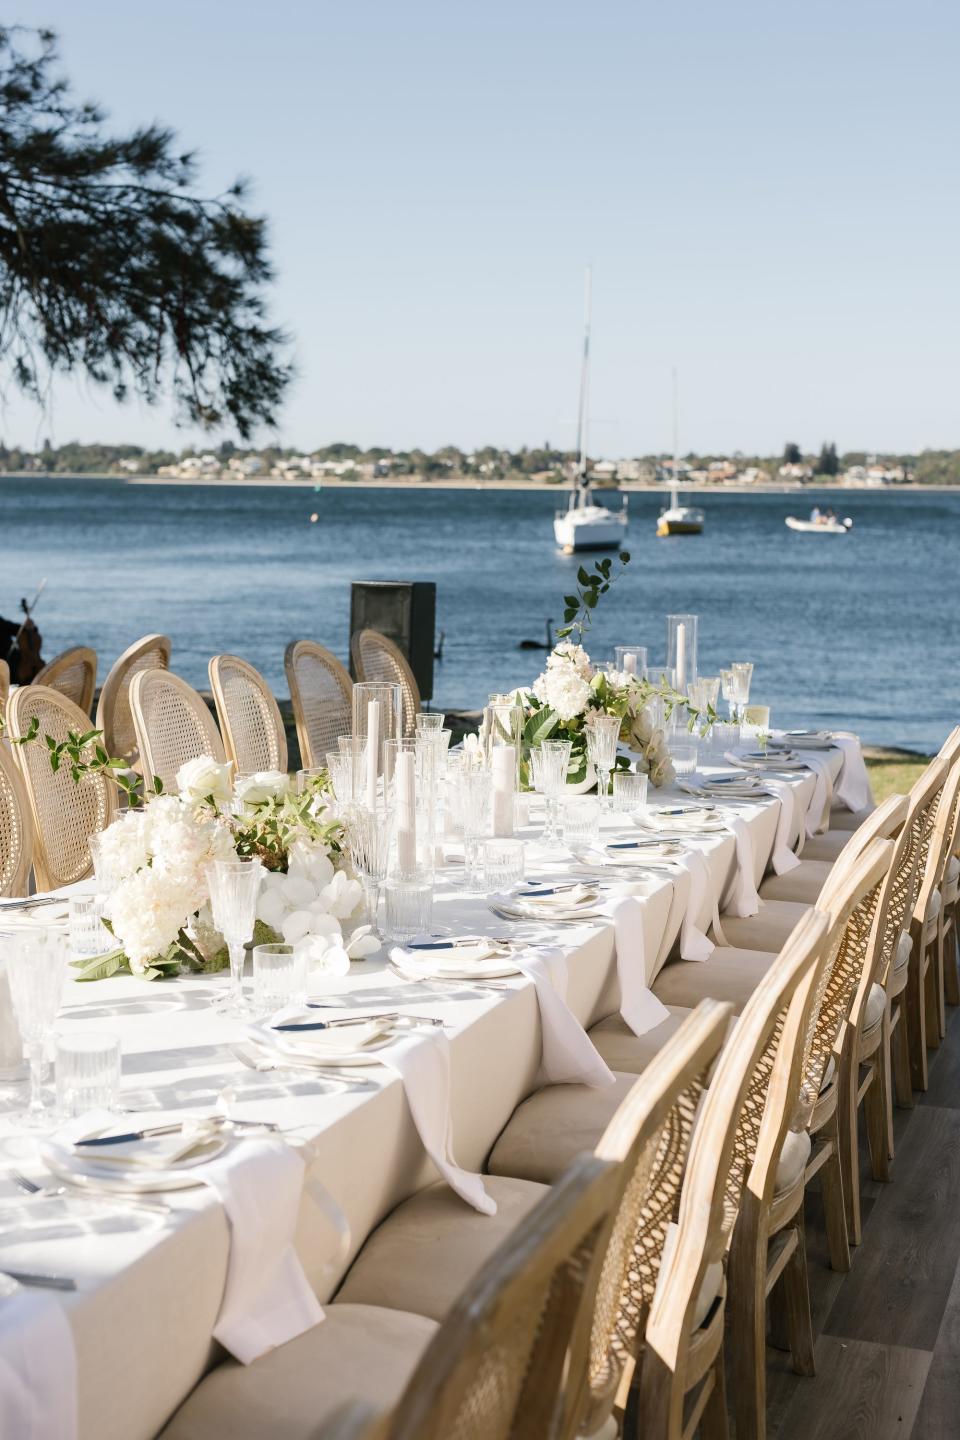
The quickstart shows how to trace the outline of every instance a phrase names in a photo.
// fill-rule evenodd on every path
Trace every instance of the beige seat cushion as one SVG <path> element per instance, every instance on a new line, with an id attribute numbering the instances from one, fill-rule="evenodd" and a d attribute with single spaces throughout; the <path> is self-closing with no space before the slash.
<path id="1" fill-rule="evenodd" d="M 589 1031 L 590 1037 L 599 1053 L 612 1070 L 640 1075 L 691 1013 L 691 1006 L 669 1006 L 669 1015 L 658 1025 L 640 1036 L 635 1035 L 620 1014 L 614 1014 L 598 1022 Z"/>
<path id="2" fill-rule="evenodd" d="M 799 865 L 786 874 L 770 876 L 762 882 L 758 893 L 764 901 L 777 900 L 812 905 L 816 903 L 833 868 L 833 861 L 825 859 L 809 859 L 804 856 Z"/>
<path id="3" fill-rule="evenodd" d="M 886 1007 L 886 992 L 880 984 L 874 983 L 869 991 L 864 1008 L 863 1032 L 870 1031 L 880 1024 Z"/>
<path id="4" fill-rule="evenodd" d="M 838 859 L 844 848 L 851 839 L 854 832 L 844 829 L 831 829 L 821 835 L 816 835 L 805 842 L 801 859 L 832 862 Z"/>
<path id="5" fill-rule="evenodd" d="M 781 950 L 798 922 L 811 909 L 808 904 L 785 900 L 772 899 L 763 903 L 757 916 L 745 918 L 723 915 L 721 919 L 722 928 L 728 945 L 748 950 L 771 951 L 777 953 Z"/>
<path id="6" fill-rule="evenodd" d="M 547 1186 L 522 1179 L 492 1176 L 484 1180 L 487 1190 L 498 1206 L 496 1216 L 482 1215 L 463 1202 L 444 1182 L 431 1185 L 397 1207 L 366 1240 L 338 1292 L 337 1303 L 390 1307 L 442 1320 L 472 1278 L 547 1192 Z"/>
<path id="7" fill-rule="evenodd" d="M 729 947 L 717 947 L 706 962 L 674 961 L 665 965 L 656 978 L 652 987 L 653 993 L 667 1006 L 693 1008 L 705 997 L 733 1003 L 736 1014 L 742 1009 L 758 984 L 777 957 L 776 952 Z"/>
<path id="8" fill-rule="evenodd" d="M 693 1318 L 693 1329 L 699 1329 L 709 1314 L 717 1297 L 720 1293 L 724 1278 L 724 1270 L 722 1262 L 716 1261 L 707 1266 L 695 1303 Z M 656 1289 L 656 1295 L 666 1283 L 665 1276 L 676 1245 L 680 1227 L 674 1222 L 670 1222 L 667 1227 L 663 1245 Z"/>
<path id="9" fill-rule="evenodd" d="M 951 855 L 948 860 L 943 885 L 943 904 L 947 906 L 955 903 L 960 895 L 960 859 L 955 855 Z"/>
<path id="10" fill-rule="evenodd" d="M 775 1195 L 779 1195 L 791 1189 L 803 1175 L 812 1150 L 812 1143 L 809 1133 L 805 1130 L 800 1132 L 788 1131 L 784 1141 L 776 1173 L 774 1191 Z"/>
<path id="11" fill-rule="evenodd" d="M 619 1106 L 637 1080 L 636 1074 L 615 1074 L 616 1085 L 601 1089 L 575 1084 L 561 1084 L 546 1086 L 521 1104 L 501 1133 L 489 1157 L 488 1168 L 491 1175 L 513 1176 L 548 1184 L 553 1184 L 579 1153 L 593 1150 Z"/>
<path id="12" fill-rule="evenodd" d="M 874 806 L 858 811 L 851 811 L 838 805 L 831 808 L 829 826 L 829 830 L 843 830 L 852 831 L 857 829 L 873 812 Z"/>
<path id="13" fill-rule="evenodd" d="M 220 1364 L 198 1385 L 162 1431 L 161 1440 L 309 1440 L 316 1435 L 319 1426 L 347 1402 L 362 1399 L 378 1409 L 387 1409 L 398 1400 L 438 1327 L 433 1320 L 393 1309 L 336 1304 L 327 1307 L 325 1319 L 302 1335 L 246 1366 L 231 1359 Z"/>

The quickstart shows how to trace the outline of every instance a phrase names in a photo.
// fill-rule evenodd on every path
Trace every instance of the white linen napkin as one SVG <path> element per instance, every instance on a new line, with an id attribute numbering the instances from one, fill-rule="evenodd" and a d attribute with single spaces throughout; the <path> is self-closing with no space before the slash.
<path id="1" fill-rule="evenodd" d="M 247 1139 L 231 1148 L 204 1168 L 201 1176 L 221 1201 L 230 1224 L 230 1249 L 225 1290 L 213 1336 L 240 1362 L 247 1365 L 272 1349 L 300 1335 L 324 1318 L 324 1313 L 306 1277 L 294 1247 L 294 1238 L 304 1184 L 304 1162 L 299 1154 L 279 1138 Z"/>
<path id="2" fill-rule="evenodd" d="M 611 903 L 610 912 L 615 926 L 617 968 L 620 992 L 620 1014 L 633 1033 L 639 1036 L 656 1027 L 669 1015 L 669 1009 L 650 991 L 647 975 L 642 909 L 638 899 L 631 895 L 620 895 Z"/>
<path id="3" fill-rule="evenodd" d="M 697 924 L 696 919 L 708 894 L 709 882 L 709 870 L 706 860 L 699 851 L 689 850 L 677 859 L 675 863 L 688 873 L 690 880 L 690 887 L 681 925 L 681 958 L 694 961 L 706 961 L 713 952 L 715 944 Z M 714 906 L 714 930 L 719 930 L 718 917 Z"/>
<path id="4" fill-rule="evenodd" d="M 745 819 L 739 816 L 730 816 L 726 822 L 736 840 L 736 870 L 729 895 L 724 910 L 737 917 L 752 917 L 760 911 L 760 901 L 754 880 L 754 852 L 750 829 Z"/>
<path id="5" fill-rule="evenodd" d="M 833 784 L 828 754 L 804 752 L 804 765 L 815 773 L 815 786 L 812 799 L 807 810 L 805 829 L 806 836 L 810 838 L 825 831 L 829 826 L 830 809 L 833 797 Z"/>
<path id="6" fill-rule="evenodd" d="M 450 1093 L 451 1086 L 449 1041 L 442 1033 L 420 1031 L 399 1037 L 379 1058 L 381 1063 L 394 1070 L 402 1079 L 411 1114 L 425 1149 L 441 1175 L 459 1196 L 481 1213 L 492 1215 L 497 1211 L 496 1202 L 487 1194 L 481 1177 L 458 1166 L 453 1156 Z"/>
<path id="7" fill-rule="evenodd" d="M 849 732 L 838 732 L 833 737 L 834 743 L 842 751 L 843 762 L 834 793 L 837 801 L 851 811 L 871 809 L 876 806 L 867 769 L 864 761 L 859 737 Z"/>
<path id="8" fill-rule="evenodd" d="M 771 862 L 776 875 L 787 874 L 801 863 L 791 847 L 792 838 L 798 827 L 796 816 L 797 798 L 795 788 L 790 782 L 778 779 L 767 779 L 764 784 L 768 792 L 780 801 L 780 807 Z"/>
<path id="9" fill-rule="evenodd" d="M 542 1073 L 545 1083 L 581 1083 L 596 1087 L 615 1084 L 615 1076 L 600 1055 L 584 1028 L 566 1003 L 567 977 L 567 962 L 561 950 L 551 947 L 537 947 L 523 952 L 516 960 L 517 968 L 535 984 L 541 1019 Z"/>
<path id="10" fill-rule="evenodd" d="M 78 1432 L 76 1355 L 69 1321 L 60 1303 L 50 1295 L 29 1291 L 4 1280 L 0 1296 L 0 1435 L 6 1440 L 76 1440 Z"/>

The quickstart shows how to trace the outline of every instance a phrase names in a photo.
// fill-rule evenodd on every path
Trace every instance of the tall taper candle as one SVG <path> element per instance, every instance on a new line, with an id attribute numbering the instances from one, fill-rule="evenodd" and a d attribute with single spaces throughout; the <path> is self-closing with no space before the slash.
<path id="1" fill-rule="evenodd" d="M 512 745 L 495 745 L 491 751 L 491 766 L 493 782 L 493 822 L 494 836 L 507 838 L 513 834 L 517 768 L 516 747 Z"/>
<path id="2" fill-rule="evenodd" d="M 397 827 L 397 860 L 400 873 L 408 877 L 415 873 L 417 864 L 416 796 L 415 782 L 416 772 L 416 755 L 410 751 L 404 751 L 397 754 L 395 770 L 396 815 Z"/>
<path id="3" fill-rule="evenodd" d="M 376 810 L 377 796 L 377 785 L 379 765 L 379 704 L 376 700 L 368 701 L 367 711 L 366 762 L 366 807 L 372 811 Z"/>
<path id="4" fill-rule="evenodd" d="M 676 688 L 680 694 L 685 695 L 687 686 L 686 637 L 686 627 L 683 622 L 677 625 L 676 640 Z"/>

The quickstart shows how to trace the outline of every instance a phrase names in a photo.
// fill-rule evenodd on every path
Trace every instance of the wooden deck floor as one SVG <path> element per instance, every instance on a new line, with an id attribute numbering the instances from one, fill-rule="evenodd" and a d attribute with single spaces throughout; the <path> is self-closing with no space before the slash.
<path id="1" fill-rule="evenodd" d="M 896 1156 L 891 1183 L 884 1185 L 864 1179 L 864 1242 L 854 1251 L 852 1269 L 845 1277 L 829 1270 L 818 1196 L 808 1194 L 806 1215 L 808 1251 L 818 1373 L 812 1380 L 792 1374 L 787 1356 L 768 1347 L 768 1433 L 772 1440 L 949 1440 L 960 1435 L 960 1011 L 948 1010 L 948 1034 L 939 1052 L 931 1052 L 930 1088 L 912 1110 L 895 1110 Z M 861 1175 L 869 1174 L 863 1153 Z"/>

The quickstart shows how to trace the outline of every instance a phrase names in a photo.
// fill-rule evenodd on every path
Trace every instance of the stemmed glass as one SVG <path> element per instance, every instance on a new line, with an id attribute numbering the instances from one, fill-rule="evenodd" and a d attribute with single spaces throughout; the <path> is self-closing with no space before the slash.
<path id="1" fill-rule="evenodd" d="M 490 836 L 491 828 L 493 783 L 491 771 L 484 769 L 465 769 L 456 779 L 458 809 L 463 836 L 465 866 L 464 883 L 467 890 L 480 889 L 482 885 L 480 862 L 480 842 Z"/>
<path id="2" fill-rule="evenodd" d="M 615 764 L 618 741 L 622 722 L 619 716 L 598 715 L 592 718 L 587 733 L 587 746 L 588 756 L 598 774 L 598 790 L 601 797 L 601 807 L 604 811 L 610 808 L 609 791 L 610 773 Z"/>
<path id="3" fill-rule="evenodd" d="M 721 669 L 719 673 L 722 698 L 727 702 L 729 718 L 732 723 L 736 718 L 736 681 L 732 669 Z"/>
<path id="4" fill-rule="evenodd" d="M 47 1042 L 60 1007 L 68 952 L 68 936 L 62 927 L 38 926 L 7 934 L 4 947 L 8 951 L 7 969 L 13 1006 L 29 1066 L 29 1103 L 18 1122 L 26 1128 L 43 1128 L 53 1116 L 41 1098 Z"/>
<path id="5" fill-rule="evenodd" d="M 380 803 L 372 810 L 365 805 L 354 803 L 347 807 L 343 813 L 347 842 L 353 864 L 360 878 L 364 891 L 373 933 L 378 938 L 383 938 L 378 923 L 381 892 L 387 875 L 394 824 L 394 810 Z"/>
<path id="6" fill-rule="evenodd" d="M 731 665 L 731 670 L 734 680 L 734 688 L 738 719 L 742 719 L 743 711 L 749 701 L 750 688 L 754 666 L 749 662 L 736 662 Z"/>
<path id="7" fill-rule="evenodd" d="M 560 838 L 559 815 L 559 802 L 565 791 L 573 742 L 567 740 L 547 739 L 531 750 L 531 765 L 535 787 L 544 797 L 546 804 L 545 823 L 543 833 L 543 841 L 556 841 Z"/>
<path id="8" fill-rule="evenodd" d="M 227 943 L 231 976 L 229 993 L 215 1006 L 219 1012 L 227 1015 L 244 1016 L 250 1012 L 243 991 L 243 974 L 246 943 L 253 937 L 256 915 L 256 906 L 263 871 L 259 857 L 246 856 L 211 862 L 206 869 L 214 925 Z"/>

